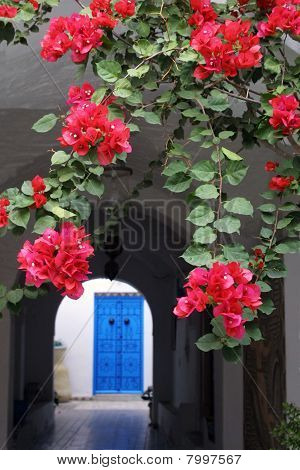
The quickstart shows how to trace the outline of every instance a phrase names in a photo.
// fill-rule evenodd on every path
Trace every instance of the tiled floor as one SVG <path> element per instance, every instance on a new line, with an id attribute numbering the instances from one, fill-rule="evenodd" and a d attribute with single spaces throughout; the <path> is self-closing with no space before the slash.
<path id="1" fill-rule="evenodd" d="M 164 444 L 149 427 L 149 415 L 148 402 L 143 402 L 139 396 L 127 396 L 103 396 L 91 401 L 74 401 L 59 405 L 56 409 L 56 422 L 54 431 L 36 444 L 35 449 L 76 450 L 139 450 L 147 448 L 166 448 Z"/>

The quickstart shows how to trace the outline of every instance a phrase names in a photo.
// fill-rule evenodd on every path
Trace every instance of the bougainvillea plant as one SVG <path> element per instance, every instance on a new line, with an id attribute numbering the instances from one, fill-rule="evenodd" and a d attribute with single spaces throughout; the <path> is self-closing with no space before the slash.
<path id="1" fill-rule="evenodd" d="M 271 314 L 274 308 L 270 295 L 272 280 L 287 275 L 281 255 L 299 252 L 300 213 L 298 203 L 300 171 L 300 147 L 299 143 L 300 115 L 299 89 L 300 59 L 287 52 L 289 44 L 297 48 L 300 35 L 300 0 L 231 0 L 221 3 L 208 0 L 74 0 L 74 13 L 68 17 L 53 17 L 41 42 L 40 58 L 52 62 L 70 60 L 81 74 L 90 67 L 96 76 L 92 83 L 70 84 L 66 115 L 47 114 L 34 124 L 33 130 L 44 133 L 59 125 L 62 131 L 58 140 L 62 149 L 52 154 L 50 172 L 42 178 L 38 174 L 18 188 L 11 188 L 0 194 L 0 229 L 3 236 L 8 230 L 18 234 L 26 229 L 30 219 L 35 218 L 33 232 L 41 235 L 33 243 L 26 241 L 18 256 L 21 270 L 26 272 L 25 285 L 9 290 L 1 286 L 0 306 L 17 310 L 23 295 L 34 299 L 49 282 L 64 294 L 77 299 L 83 292 L 82 284 L 89 272 L 88 259 L 94 252 L 83 227 L 91 212 L 88 193 L 101 198 L 104 188 L 101 178 L 105 165 L 125 161 L 132 150 L 129 134 L 139 131 L 139 121 L 143 120 L 152 125 L 164 125 L 171 115 L 176 123 L 166 142 L 164 154 L 150 164 L 150 169 L 137 190 L 150 183 L 154 167 L 161 166 L 166 188 L 174 193 L 185 193 L 190 209 L 188 220 L 194 227 L 193 240 L 182 256 L 192 269 L 184 286 L 186 295 L 178 299 L 173 313 L 179 318 L 206 314 L 211 320 L 211 332 L 198 339 L 197 346 L 202 351 L 222 349 L 227 360 L 238 360 L 242 347 L 262 338 L 258 316 Z M 264 166 L 271 178 L 262 197 L 266 200 L 260 207 L 262 225 L 250 253 L 240 242 L 239 235 L 245 217 L 253 216 L 254 206 L 242 193 L 236 195 L 239 185 L 247 175 L 248 167 L 243 157 L 243 150 L 255 147 L 268 148 L 270 159 Z M 9 42 L 25 42 L 28 35 L 47 19 L 46 15 L 58 1 L 0 0 L 0 39 Z M 203 149 L 203 154 L 196 158 L 193 151 L 197 148 Z M 235 187 L 235 197 L 231 197 L 231 187 Z"/>

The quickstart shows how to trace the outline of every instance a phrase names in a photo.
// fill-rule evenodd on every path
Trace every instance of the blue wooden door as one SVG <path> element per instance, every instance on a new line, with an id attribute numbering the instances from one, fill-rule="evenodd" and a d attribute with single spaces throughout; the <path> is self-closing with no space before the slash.
<path id="1" fill-rule="evenodd" d="M 143 392 L 143 297 L 139 296 L 111 296 L 95 295 L 94 358 L 94 394 L 109 393 L 138 393 Z"/>

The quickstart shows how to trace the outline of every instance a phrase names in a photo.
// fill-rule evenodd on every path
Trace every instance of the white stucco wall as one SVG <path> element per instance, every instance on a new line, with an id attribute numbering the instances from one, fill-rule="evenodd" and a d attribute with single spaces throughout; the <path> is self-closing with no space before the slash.
<path id="1" fill-rule="evenodd" d="M 300 254 L 285 255 L 285 261 L 288 271 L 288 275 L 285 281 L 285 313 L 286 335 L 286 369 L 287 391 L 287 401 L 295 404 L 300 407 L 300 298 L 299 294 L 300 276 Z"/>
<path id="2" fill-rule="evenodd" d="M 63 342 L 67 349 L 64 362 L 69 371 L 72 394 L 73 397 L 89 397 L 93 395 L 93 358 L 94 336 L 94 293 L 135 293 L 138 291 L 126 283 L 102 279 L 87 281 L 84 285 L 85 291 L 83 296 L 77 301 L 66 298 L 62 301 L 57 313 L 55 328 L 55 339 Z M 152 385 L 153 363 L 153 348 L 152 315 L 149 306 L 145 299 L 144 304 L 144 389 Z"/>

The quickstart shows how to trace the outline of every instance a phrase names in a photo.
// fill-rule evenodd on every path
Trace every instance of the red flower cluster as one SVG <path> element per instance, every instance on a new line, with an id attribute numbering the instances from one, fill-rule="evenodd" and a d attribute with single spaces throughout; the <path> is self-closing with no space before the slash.
<path id="1" fill-rule="evenodd" d="M 299 102 L 294 95 L 280 95 L 268 101 L 273 109 L 273 113 L 271 119 L 270 117 L 269 122 L 273 128 L 281 130 L 284 135 L 288 135 L 294 132 L 295 130 L 300 128 L 300 117 Z"/>
<path id="2" fill-rule="evenodd" d="M 33 195 L 34 203 L 32 207 L 37 208 L 37 209 L 43 207 L 47 202 L 47 198 L 44 194 L 46 187 L 45 182 L 44 184 L 44 179 L 38 175 L 36 175 L 33 179 L 31 183 L 34 194 Z"/>
<path id="3" fill-rule="evenodd" d="M 11 18 L 13 18 L 18 14 L 19 10 L 18 8 L 13 6 L 7 5 L 0 5 L 0 17 Z M 23 5 L 27 3 L 31 3 L 31 4 L 35 10 L 37 10 L 39 6 L 38 2 L 35 0 L 29 0 L 24 2 L 23 1 Z M 15 3 L 20 3 L 21 0 L 11 0 Z"/>
<path id="4" fill-rule="evenodd" d="M 274 178 L 273 176 L 269 183 L 269 189 L 275 191 L 283 192 L 286 188 L 290 187 L 291 183 L 293 182 L 295 178 L 292 176 L 285 177 L 281 176 L 275 176 Z"/>
<path id="5" fill-rule="evenodd" d="M 265 165 L 265 171 L 270 172 L 275 171 L 276 169 L 279 165 L 279 163 L 278 162 L 268 161 Z"/>
<path id="6" fill-rule="evenodd" d="M 132 16 L 135 14 L 135 1 L 133 0 L 120 0 L 116 3 L 115 3 L 114 7 L 117 13 L 121 15 L 124 18 Z"/>
<path id="7" fill-rule="evenodd" d="M 260 287 L 256 284 L 251 282 L 253 275 L 251 271 L 241 267 L 238 262 L 233 262 L 226 264 L 215 262 L 211 269 L 196 268 L 190 273 L 187 284 L 185 284 L 187 296 L 177 299 L 178 303 L 174 310 L 174 314 L 180 318 L 188 317 L 195 310 L 202 312 L 209 305 L 213 305 L 213 314 L 215 317 L 222 316 L 227 335 L 235 338 L 240 339 L 244 336 L 245 330 L 244 326 L 245 322 L 242 316 L 244 307 L 247 307 L 254 311 L 262 304 Z"/>
<path id="8" fill-rule="evenodd" d="M 15 7 L 6 5 L 0 5 L 0 17 L 5 18 L 13 18 L 17 15 L 18 11 L 19 10 Z"/>
<path id="9" fill-rule="evenodd" d="M 6 198 L 0 198 L 0 228 L 2 228 L 8 225 L 8 219 L 7 208 L 10 204 L 10 201 Z"/>
<path id="10" fill-rule="evenodd" d="M 90 101 L 93 93 L 93 87 L 86 83 L 81 88 L 77 87 L 71 87 L 69 93 L 69 103 L 73 104 L 68 115 L 65 120 L 65 125 L 62 131 L 62 136 L 58 139 L 62 146 L 70 146 L 81 156 L 87 155 L 91 147 L 97 147 L 98 159 L 101 165 L 107 165 L 112 162 L 116 154 L 120 154 L 124 152 L 129 153 L 133 150 L 128 141 L 130 134 L 130 130 L 121 119 L 117 119 L 110 121 L 108 117 L 108 109 L 109 101 L 104 100 L 104 104 L 96 104 Z"/>
<path id="11" fill-rule="evenodd" d="M 191 47 L 200 53 L 205 60 L 205 64 L 199 64 L 194 73 L 194 77 L 202 80 L 214 73 L 223 73 L 227 76 L 233 77 L 237 75 L 239 69 L 245 69 L 253 67 L 259 63 L 262 56 L 260 49 L 259 39 L 257 35 L 250 33 L 251 21 L 235 20 L 237 21 L 226 20 L 223 25 L 215 21 L 216 15 L 210 4 L 210 0 L 195 0 L 190 3 L 195 12 L 188 22 L 197 28 L 192 32 L 191 41 Z"/>
<path id="12" fill-rule="evenodd" d="M 101 39 L 103 35 L 100 22 L 97 18 L 91 18 L 86 15 L 82 15 L 75 13 L 68 17 L 63 17 L 53 18 L 50 22 L 50 26 L 48 31 L 44 37 L 41 43 L 42 48 L 41 55 L 44 59 L 50 62 L 54 62 L 64 55 L 68 50 L 72 50 L 71 57 L 74 63 L 80 63 L 84 62 L 91 50 L 102 45 Z"/>
<path id="13" fill-rule="evenodd" d="M 62 295 L 67 296 L 73 299 L 78 299 L 83 293 L 84 290 L 81 282 L 88 280 L 89 268 L 89 264 L 87 260 L 94 253 L 94 249 L 86 238 L 87 236 L 83 227 L 79 228 L 75 227 L 71 222 L 65 222 L 59 232 L 49 228 L 32 244 L 28 241 L 25 242 L 23 247 L 18 254 L 19 269 L 26 271 L 26 284 L 39 287 L 46 282 L 50 282 L 58 289 L 63 291 Z"/>
<path id="14" fill-rule="evenodd" d="M 249 267 L 253 269 L 253 268 L 257 270 L 261 270 L 264 268 L 265 264 L 264 259 L 265 259 L 265 255 L 261 249 L 259 248 L 255 248 L 254 251 L 254 264 L 253 262 L 249 262 Z"/>
<path id="15" fill-rule="evenodd" d="M 281 33 L 285 32 L 294 35 L 300 35 L 300 12 L 297 6 L 299 4 L 299 0 L 275 0 L 271 13 L 267 15 L 267 22 L 260 22 L 257 27 L 258 29 L 258 37 L 266 37 L 275 35 L 277 33 Z"/>
<path id="16" fill-rule="evenodd" d="M 115 13 L 119 15 L 123 18 L 126 18 L 135 15 L 135 0 L 121 0 L 116 3 L 112 6 L 112 0 L 92 0 L 90 7 L 93 16 L 99 20 L 101 26 L 113 29 L 118 23 L 118 19 L 114 15 Z"/>

